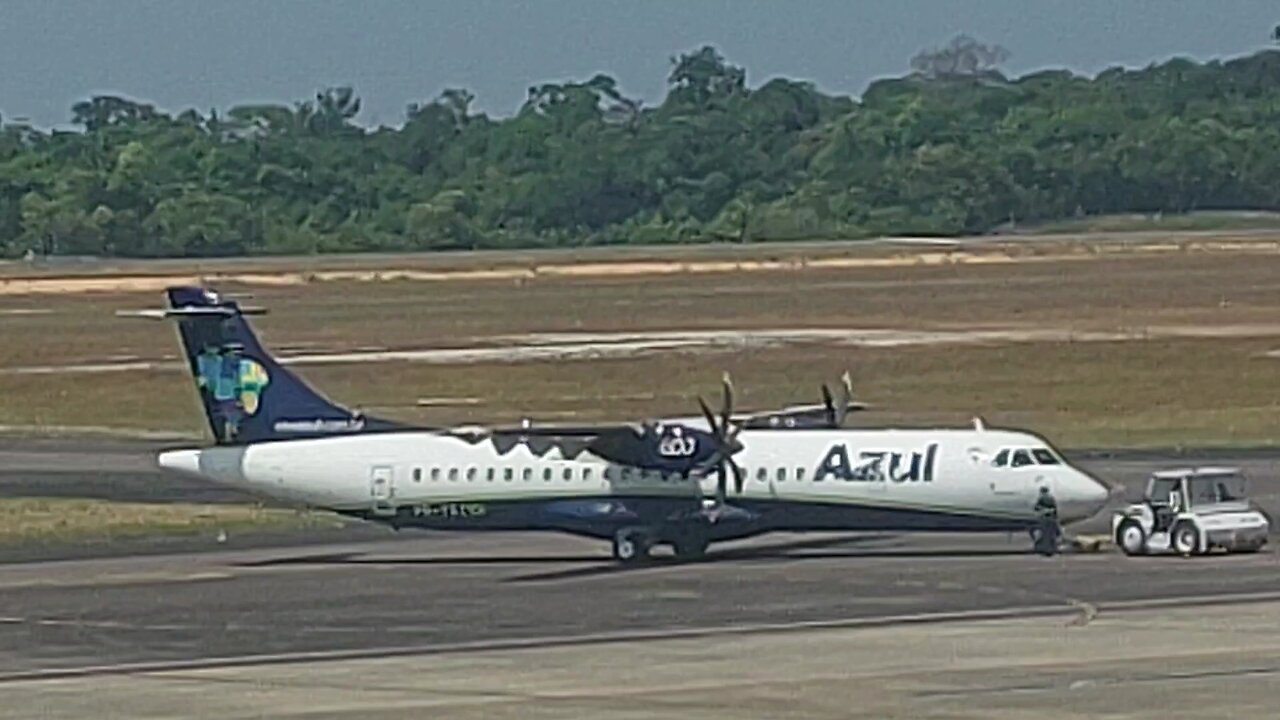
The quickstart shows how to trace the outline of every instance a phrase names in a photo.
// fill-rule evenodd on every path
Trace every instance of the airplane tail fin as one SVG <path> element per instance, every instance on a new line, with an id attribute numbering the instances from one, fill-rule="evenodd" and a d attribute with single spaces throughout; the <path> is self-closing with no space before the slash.
<path id="1" fill-rule="evenodd" d="M 168 307 L 163 310 L 136 313 L 141 316 L 176 320 L 184 351 L 215 441 L 223 446 L 267 441 L 368 432 L 396 427 L 394 423 L 365 417 L 325 398 L 277 362 L 261 345 L 244 316 L 264 312 L 257 308 L 241 308 L 237 302 L 199 287 L 174 287 L 167 290 Z"/>

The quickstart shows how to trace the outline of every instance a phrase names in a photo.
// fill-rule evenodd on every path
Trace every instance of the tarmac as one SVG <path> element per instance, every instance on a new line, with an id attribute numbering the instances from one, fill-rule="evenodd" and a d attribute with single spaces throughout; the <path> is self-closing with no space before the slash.
<path id="1" fill-rule="evenodd" d="M 553 647 L 227 667 L 198 670 L 167 670 L 12 683 L 0 687 L 7 718 L 127 717 L 132 718 L 453 718 L 877 718 L 1005 720 L 1013 718 L 1106 719 L 1272 718 L 1280 668 L 1280 605 L 1269 603 L 1206 609 L 1194 608 L 1114 612 L 1082 625 L 1055 617 L 1015 620 L 974 620 L 891 627 L 810 630 L 691 639 L 651 639 Z"/>
<path id="2" fill-rule="evenodd" d="M 1280 565 L 1272 551 L 1240 556 L 1128 558 L 1114 551 L 1043 558 L 1030 554 L 1027 537 L 1002 535 L 782 534 L 714 548 L 708 563 L 681 564 L 661 557 L 643 568 L 617 568 L 603 544 L 558 535 L 405 533 L 392 540 L 276 541 L 269 547 L 0 564 L 0 717 L 80 718 L 259 717 L 506 717 L 1085 718 L 1270 717 L 1280 684 Z M 126 444 L 82 449 L 103 459 L 94 467 L 66 447 L 0 444 L 0 494 L 25 494 L 43 479 L 70 492 L 93 485 L 101 495 L 135 497 L 168 481 L 135 463 L 139 449 Z M 1192 462 L 1163 454 L 1093 454 L 1080 463 L 1136 493 L 1150 469 Z M 1280 505 L 1279 455 L 1254 453 L 1202 460 L 1243 466 L 1254 480 L 1254 497 L 1272 515 Z M 93 482 L 96 471 L 114 478 L 109 490 Z M 1105 529 L 1105 515 L 1080 529 Z"/>

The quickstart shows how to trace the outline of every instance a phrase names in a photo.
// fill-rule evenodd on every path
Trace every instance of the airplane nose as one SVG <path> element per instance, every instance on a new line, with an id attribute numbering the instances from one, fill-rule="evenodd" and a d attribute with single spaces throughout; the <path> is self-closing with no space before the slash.
<path id="1" fill-rule="evenodd" d="M 1079 483 L 1083 504 L 1088 510 L 1088 515 L 1092 516 L 1101 510 L 1113 496 L 1120 495 L 1124 490 L 1123 486 L 1109 484 L 1084 472 L 1079 472 Z"/>
<path id="2" fill-rule="evenodd" d="M 163 452 L 158 455 L 157 460 L 159 465 L 163 468 L 188 474 L 201 475 L 200 460 L 201 452 L 197 450 L 177 450 Z"/>

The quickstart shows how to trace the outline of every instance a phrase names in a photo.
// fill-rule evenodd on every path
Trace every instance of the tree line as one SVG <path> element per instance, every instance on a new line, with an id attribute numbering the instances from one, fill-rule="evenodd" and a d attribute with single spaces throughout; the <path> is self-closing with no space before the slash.
<path id="1" fill-rule="evenodd" d="M 0 255 L 61 254 L 146 257 L 500 248 L 607 244 L 777 240 L 909 234 L 948 235 L 983 233 L 997 227 L 1111 213 L 1180 213 L 1203 209 L 1280 209 L 1280 51 L 1269 50 L 1227 61 L 1173 60 L 1138 70 L 1111 69 L 1091 78 L 1056 69 L 1009 78 L 997 69 L 1008 53 L 961 36 L 948 46 L 913 57 L 909 74 L 873 82 L 859 99 L 820 92 L 810 83 L 781 78 L 750 88 L 745 71 L 706 46 L 672 59 L 666 97 L 655 107 L 626 96 L 609 75 L 532 86 L 522 107 L 512 117 L 494 118 L 475 110 L 470 92 L 451 88 L 433 100 L 409 105 L 401 127 L 363 128 L 354 121 L 361 103 L 353 88 L 329 88 L 292 105 L 242 105 L 224 111 L 169 113 L 116 95 L 91 97 L 70 109 L 78 130 L 46 131 L 0 118 Z"/>

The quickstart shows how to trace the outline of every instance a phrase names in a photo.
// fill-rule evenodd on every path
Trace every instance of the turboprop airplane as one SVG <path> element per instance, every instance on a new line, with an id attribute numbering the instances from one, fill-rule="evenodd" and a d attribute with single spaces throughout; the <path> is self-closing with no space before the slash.
<path id="1" fill-rule="evenodd" d="M 1027 531 L 1037 526 L 1034 504 L 1039 487 L 1048 486 L 1057 499 L 1063 523 L 1087 518 L 1100 510 L 1109 497 L 1108 487 L 1067 463 L 1049 443 L 1032 433 L 975 427 L 958 429 L 845 429 L 845 413 L 861 406 L 850 401 L 847 381 L 838 403 L 824 386 L 823 406 L 753 414 L 734 414 L 732 387 L 726 379 L 722 406 L 717 414 L 699 397 L 701 418 L 581 427 L 423 428 L 366 416 L 339 406 L 317 393 L 265 351 L 245 318 L 260 311 L 198 287 L 169 288 L 168 308 L 136 314 L 174 320 L 216 444 L 212 447 L 166 451 L 157 458 L 163 467 L 280 500 L 394 526 L 452 530 L 546 530 L 611 540 L 614 559 L 627 564 L 644 558 L 655 544 L 671 545 L 679 559 L 701 558 L 710 543 L 781 531 Z"/>

